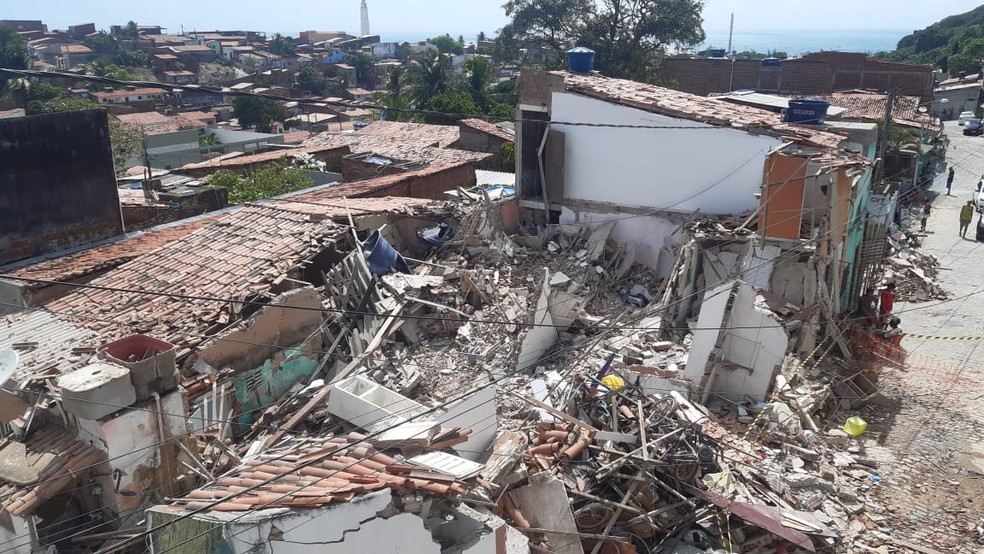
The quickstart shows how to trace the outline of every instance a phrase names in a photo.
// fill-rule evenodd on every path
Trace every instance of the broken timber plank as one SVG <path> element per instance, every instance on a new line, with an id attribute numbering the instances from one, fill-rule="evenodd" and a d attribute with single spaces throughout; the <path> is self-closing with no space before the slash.
<path id="1" fill-rule="evenodd" d="M 588 430 L 596 433 L 600 430 L 584 422 L 534 398 L 516 393 L 511 391 L 512 394 L 523 400 L 532 404 L 537 407 L 546 411 L 552 415 L 570 423 L 580 428 Z"/>

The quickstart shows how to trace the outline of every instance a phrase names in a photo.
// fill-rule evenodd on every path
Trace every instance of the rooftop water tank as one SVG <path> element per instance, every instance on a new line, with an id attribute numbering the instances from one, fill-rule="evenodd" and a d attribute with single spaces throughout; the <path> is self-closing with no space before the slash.
<path id="1" fill-rule="evenodd" d="M 780 58 L 768 57 L 770 58 L 764 58 L 761 63 L 762 67 L 780 67 Z"/>
<path id="2" fill-rule="evenodd" d="M 709 57 L 714 58 L 724 58 L 726 55 L 726 49 L 711 49 L 707 52 L 709 52 Z"/>
<path id="3" fill-rule="evenodd" d="M 796 99 L 789 101 L 789 106 L 786 115 L 786 120 L 791 123 L 810 124 L 819 124 L 824 122 L 830 104 L 826 101 L 814 99 Z"/>
<path id="4" fill-rule="evenodd" d="M 567 51 L 567 59 L 569 71 L 575 73 L 590 73 L 593 69 L 593 61 L 595 53 L 593 50 L 582 47 L 577 47 Z"/>

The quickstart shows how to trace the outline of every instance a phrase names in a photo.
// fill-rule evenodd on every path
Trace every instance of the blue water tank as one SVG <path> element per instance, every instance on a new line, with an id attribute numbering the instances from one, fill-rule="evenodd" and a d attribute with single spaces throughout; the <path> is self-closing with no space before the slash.
<path id="1" fill-rule="evenodd" d="M 761 63 L 762 67 L 780 67 L 780 58 L 768 57 L 770 58 L 764 58 Z"/>
<path id="2" fill-rule="evenodd" d="M 829 102 L 815 99 L 795 99 L 789 101 L 789 106 L 786 115 L 786 120 L 791 123 L 812 124 L 818 124 L 823 123 L 830 105 Z"/>
<path id="3" fill-rule="evenodd" d="M 726 49 L 711 49 L 707 52 L 709 52 L 709 57 L 714 58 L 724 58 L 726 55 Z"/>
<path id="4" fill-rule="evenodd" d="M 569 71 L 575 73 L 590 73 L 593 69 L 593 63 L 595 52 L 589 48 L 577 47 L 567 51 L 567 59 Z"/>

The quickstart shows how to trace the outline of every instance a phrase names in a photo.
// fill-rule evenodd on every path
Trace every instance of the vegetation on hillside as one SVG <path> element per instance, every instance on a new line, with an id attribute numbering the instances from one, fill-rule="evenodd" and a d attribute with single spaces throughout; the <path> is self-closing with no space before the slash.
<path id="1" fill-rule="evenodd" d="M 878 53 L 880 57 L 895 61 L 930 64 L 952 73 L 963 71 L 974 73 L 981 70 L 981 54 L 984 49 L 984 5 L 968 12 L 947 17 L 923 29 L 906 36 L 900 40 L 895 51 Z"/>

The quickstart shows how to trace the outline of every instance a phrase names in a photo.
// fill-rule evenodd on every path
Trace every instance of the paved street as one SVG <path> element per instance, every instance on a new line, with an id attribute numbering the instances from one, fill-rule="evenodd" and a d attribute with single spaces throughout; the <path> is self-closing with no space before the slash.
<path id="1" fill-rule="evenodd" d="M 880 484 L 871 487 L 871 497 L 882 510 L 877 524 L 894 538 L 940 552 L 978 554 L 984 551 L 976 530 L 984 513 L 984 417 L 980 408 L 984 405 L 984 349 L 979 342 L 953 341 L 922 341 L 909 338 L 902 343 L 910 352 L 910 367 L 906 372 L 886 371 L 879 382 L 884 397 L 866 408 L 865 417 L 872 423 L 863 443 L 866 454 L 878 460 Z M 966 240 L 959 237 L 958 210 L 970 197 L 984 170 L 984 137 L 964 137 L 955 122 L 946 126 L 951 140 L 947 161 L 957 169 L 952 197 L 945 196 L 945 174 L 939 177 L 929 196 L 935 197 L 922 252 L 936 256 L 942 264 L 939 280 L 954 300 L 947 302 L 902 303 L 896 306 L 907 332 L 934 335 L 963 336 L 984 336 L 984 244 L 973 241 L 976 217 Z"/>

